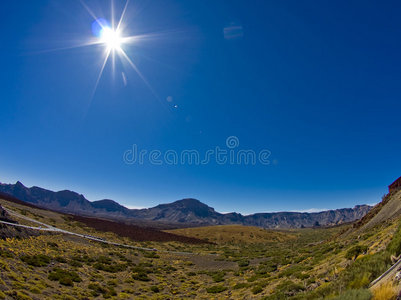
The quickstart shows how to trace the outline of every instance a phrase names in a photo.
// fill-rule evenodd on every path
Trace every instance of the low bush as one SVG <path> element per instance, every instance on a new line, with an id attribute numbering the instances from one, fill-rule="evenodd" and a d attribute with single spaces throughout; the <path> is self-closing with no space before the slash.
<path id="1" fill-rule="evenodd" d="M 123 271 L 127 268 L 127 265 L 125 264 L 115 264 L 109 265 L 111 264 L 105 264 L 97 262 L 92 266 L 98 270 L 100 270 L 111 273 L 115 273 Z"/>
<path id="2" fill-rule="evenodd" d="M 104 298 L 110 298 L 117 295 L 117 293 L 114 288 L 115 287 L 107 286 L 109 287 L 104 287 L 97 283 L 92 283 L 88 285 L 88 289 L 92 290 L 91 291 L 92 296 L 96 297 L 100 295 L 101 293 Z"/>
<path id="3" fill-rule="evenodd" d="M 160 258 L 159 254 L 158 256 L 154 251 L 151 251 L 144 253 L 144 257 L 149 258 Z"/>
<path id="4" fill-rule="evenodd" d="M 118 281 L 115 279 L 107 281 L 107 286 L 111 286 L 116 287 L 118 285 Z"/>
<path id="5" fill-rule="evenodd" d="M 277 286 L 277 290 L 282 293 L 288 296 L 292 296 L 298 292 L 303 291 L 305 288 L 301 285 L 289 280 L 285 280 L 287 281 L 282 282 Z"/>
<path id="6" fill-rule="evenodd" d="M 108 287 L 106 290 L 106 293 L 103 294 L 103 297 L 106 298 L 112 298 L 112 297 L 117 295 L 117 294 L 116 290 L 112 287 Z"/>
<path id="7" fill-rule="evenodd" d="M 239 289 L 246 288 L 250 285 L 247 283 L 240 283 L 236 284 L 233 288 L 234 289 Z"/>
<path id="8" fill-rule="evenodd" d="M 287 300 L 287 297 L 282 293 L 277 293 L 267 296 L 264 297 L 263 300 Z"/>
<path id="9" fill-rule="evenodd" d="M 352 289 L 366 288 L 369 284 L 369 283 L 380 275 L 387 269 L 391 266 L 389 257 L 384 253 L 374 253 L 376 254 L 367 255 L 357 260 L 350 265 L 341 275 L 340 279 L 342 288 L 354 288 Z"/>
<path id="10" fill-rule="evenodd" d="M 58 262 L 63 263 L 67 263 L 67 261 L 64 257 L 60 256 L 56 256 L 58 257 L 55 257 L 55 260 Z"/>
<path id="11" fill-rule="evenodd" d="M 75 255 L 71 257 L 71 263 L 77 265 L 84 264 L 84 263 L 89 265 L 90 264 L 94 262 L 95 260 L 87 255 Z"/>
<path id="12" fill-rule="evenodd" d="M 225 279 L 224 280 L 225 272 L 221 271 L 220 272 L 216 272 L 211 274 L 211 276 L 214 282 L 223 282 Z"/>
<path id="13" fill-rule="evenodd" d="M 59 247 L 57 243 L 53 242 L 47 242 L 47 246 L 48 246 L 52 248 L 57 249 Z"/>
<path id="14" fill-rule="evenodd" d="M 239 267 L 245 267 L 249 266 L 249 262 L 250 264 L 249 260 L 240 260 L 237 262 Z"/>
<path id="15" fill-rule="evenodd" d="M 222 285 L 217 285 L 210 287 L 205 290 L 209 293 L 219 293 L 223 292 L 227 290 L 227 287 L 226 287 Z"/>
<path id="16" fill-rule="evenodd" d="M 84 265 L 80 262 L 75 260 L 71 260 L 69 264 L 74 267 L 81 267 Z"/>
<path id="17" fill-rule="evenodd" d="M 278 266 L 275 264 L 260 264 L 256 270 L 255 269 L 255 273 L 260 274 L 267 274 L 276 271 Z"/>
<path id="18" fill-rule="evenodd" d="M 13 256 L 15 255 L 11 252 L 5 249 L 0 249 L 0 257 L 9 258 L 15 257 Z"/>
<path id="19" fill-rule="evenodd" d="M 146 273 L 135 273 L 131 275 L 134 280 L 143 281 L 150 281 L 150 279 Z"/>
<path id="20" fill-rule="evenodd" d="M 56 268 L 49 274 L 48 279 L 54 281 L 59 281 L 60 284 L 68 286 L 73 286 L 74 284 L 72 283 L 77 282 L 81 282 L 82 280 L 77 273 L 73 271 L 69 271 L 58 268 Z"/>
<path id="21" fill-rule="evenodd" d="M 110 257 L 104 256 L 100 256 L 95 260 L 99 263 L 105 264 L 109 264 L 108 265 L 113 263 L 113 261 Z"/>
<path id="22" fill-rule="evenodd" d="M 263 290 L 263 288 L 261 286 L 257 285 L 252 288 L 252 293 L 255 294 L 261 293 Z"/>
<path id="23" fill-rule="evenodd" d="M 140 266 L 136 266 L 132 268 L 133 274 L 132 273 L 132 277 L 134 280 L 145 281 L 150 281 L 150 279 L 147 274 L 151 272 L 151 271 L 147 269 Z"/>
<path id="24" fill-rule="evenodd" d="M 6 292 L 8 296 L 9 295 L 12 299 L 23 300 L 32 300 L 32 298 L 22 292 L 18 291 L 15 291 L 11 290 L 13 291 L 8 291 Z"/>
<path id="25" fill-rule="evenodd" d="M 50 261 L 51 263 L 51 259 L 49 256 L 41 254 L 37 254 L 39 255 L 31 255 L 33 256 L 27 255 L 21 256 L 20 259 L 27 264 L 32 266 L 39 267 L 43 267 L 49 265 Z"/>
<path id="26" fill-rule="evenodd" d="M 336 297 L 331 300 L 368 300 L 372 299 L 372 295 L 369 290 L 365 289 L 350 289 L 352 290 L 348 290 Z M 390 300 L 390 298 L 386 298 L 385 300 Z"/>
<path id="27" fill-rule="evenodd" d="M 367 252 L 368 248 L 367 246 L 363 245 L 357 245 L 352 247 L 346 252 L 345 256 L 346 258 L 351 260 L 352 259 L 356 259 L 359 255 Z"/>
<path id="28" fill-rule="evenodd" d="M 96 283 L 91 283 L 88 285 L 88 289 L 92 290 L 91 291 L 92 296 L 96 297 L 100 295 L 101 294 L 106 293 L 106 289 L 101 286 L 100 284 Z"/>
<path id="29" fill-rule="evenodd" d="M 394 234 L 392 239 L 390 243 L 389 243 L 387 247 L 387 251 L 391 254 L 393 254 L 397 256 L 401 254 L 401 221 L 395 233 Z"/>

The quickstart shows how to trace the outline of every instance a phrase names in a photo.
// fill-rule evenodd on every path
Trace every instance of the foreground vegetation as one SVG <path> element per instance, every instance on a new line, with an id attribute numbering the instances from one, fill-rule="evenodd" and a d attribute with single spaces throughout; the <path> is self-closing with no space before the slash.
<path id="1" fill-rule="evenodd" d="M 218 226 L 175 230 L 174 233 L 209 240 L 209 244 L 186 244 L 175 242 L 137 242 L 106 232 L 98 232 L 61 214 L 30 208 L 4 201 L 0 201 L 4 205 L 20 213 L 49 224 L 72 231 L 93 235 L 118 242 L 163 250 L 156 252 L 147 252 L 112 246 L 62 234 L 47 234 L 22 239 L 10 238 L 0 241 L 0 299 L 90 299 L 94 298 L 125 299 L 151 298 L 156 299 L 186 298 L 217 299 L 223 298 L 246 299 L 372 299 L 372 293 L 367 289 L 370 283 L 391 265 L 390 255 L 401 255 L 401 228 L 398 220 L 389 220 L 365 232 L 354 233 L 351 224 L 330 228 L 319 228 L 279 231 L 265 230 L 253 227 L 236 226 Z M 374 292 L 376 299 L 391 299 L 396 293 L 395 287 L 390 283 Z M 162 252 L 166 250 L 190 252 L 194 255 L 182 255 Z M 30 223 L 19 219 L 20 223 Z"/>

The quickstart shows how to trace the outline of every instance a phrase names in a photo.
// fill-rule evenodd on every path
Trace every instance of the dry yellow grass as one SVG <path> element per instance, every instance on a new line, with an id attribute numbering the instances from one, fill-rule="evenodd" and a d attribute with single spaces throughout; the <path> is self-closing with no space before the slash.
<path id="1" fill-rule="evenodd" d="M 295 234 L 272 230 L 268 230 L 253 226 L 231 225 L 222 225 L 220 226 L 213 226 L 168 230 L 168 232 L 195 238 L 206 239 L 212 242 L 219 243 L 244 243 L 248 244 L 272 242 L 279 242 L 294 238 L 297 236 Z"/>
<path id="2" fill-rule="evenodd" d="M 354 282 L 361 283 L 360 276 L 348 268 L 355 262 L 344 259 L 344 254 L 357 243 L 369 247 L 369 254 L 384 250 L 398 228 L 398 221 L 390 222 L 358 234 L 340 235 L 347 227 L 340 227 L 313 229 L 270 230 L 249 226 L 235 225 L 215 226 L 170 230 L 170 232 L 197 238 L 207 239 L 216 244 L 204 244 L 194 245 L 175 242 L 136 242 L 109 232 L 99 232 L 56 212 L 34 209 L 0 199 L 0 203 L 14 211 L 31 218 L 67 230 L 97 236 L 115 242 L 156 249 L 183 252 L 191 252 L 195 255 L 185 255 L 160 252 L 151 253 L 104 245 L 77 237 L 61 234 L 42 235 L 23 239 L 12 239 L 0 240 L 0 289 L 8 297 L 29 296 L 35 299 L 61 299 L 61 294 L 67 294 L 76 299 L 93 299 L 96 292 L 115 299 L 131 299 L 144 298 L 155 299 L 188 298 L 211 299 L 260 299 L 271 294 L 297 295 L 301 299 L 317 299 L 313 289 L 318 285 L 325 289 L 325 295 L 333 295 L 337 293 L 335 280 L 344 287 L 350 283 L 340 280 L 343 273 L 349 274 Z M 59 282 L 49 279 L 49 274 L 57 268 L 77 273 L 82 281 L 73 283 L 73 287 L 65 286 Z M 373 291 L 374 299 L 395 299 L 396 289 L 389 285 L 380 287 Z M 50 262 L 45 266 L 37 266 L 27 263 L 40 261 L 39 255 L 47 257 Z M 96 283 L 100 285 L 99 292 L 91 284 Z M 366 278 L 367 285 L 372 278 Z M 26 255 L 30 260 L 22 259 Z"/>
<path id="3" fill-rule="evenodd" d="M 396 299 L 396 293 L 397 293 L 396 289 L 391 282 L 388 282 L 381 285 L 373 291 L 373 300 L 392 300 Z"/>

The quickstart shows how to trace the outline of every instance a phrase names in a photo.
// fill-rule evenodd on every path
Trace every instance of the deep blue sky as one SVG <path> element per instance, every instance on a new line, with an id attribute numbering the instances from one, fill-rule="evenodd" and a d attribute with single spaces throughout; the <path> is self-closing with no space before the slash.
<path id="1" fill-rule="evenodd" d="M 93 19 L 78 1 L 23 1 L 5 0 L 0 11 L 0 86 L 1 98 L 0 121 L 0 181 L 8 183 L 20 180 L 28 186 L 36 185 L 55 190 L 71 189 L 84 194 L 90 201 L 109 197 L 131 207 L 147 207 L 187 197 L 194 197 L 221 211 L 253 212 L 336 208 L 378 202 L 389 184 L 401 174 L 401 101 L 401 3 L 397 1 L 245 1 L 130 1 L 124 23 L 126 35 L 155 34 L 150 38 L 123 47 L 148 81 L 154 93 L 127 64 L 117 63 L 114 79 L 111 64 L 107 64 L 92 101 L 91 95 L 101 64 L 103 45 L 84 48 L 47 51 L 51 49 L 69 47 L 92 38 L 91 26 Z M 167 166 L 124 164 L 122 154 L 134 144 L 143 149 L 177 150 L 196 149 L 202 152 L 217 146 L 224 147 L 227 136 L 238 136 L 241 149 L 270 149 L 272 163 L 268 165 L 185 165 Z M 98 17 L 110 18 L 110 1 L 85 1 Z M 124 2 L 115 0 L 116 12 L 120 12 Z M 232 27 L 231 36 L 224 36 L 224 28 Z M 128 81 L 124 86 L 122 71 Z"/>

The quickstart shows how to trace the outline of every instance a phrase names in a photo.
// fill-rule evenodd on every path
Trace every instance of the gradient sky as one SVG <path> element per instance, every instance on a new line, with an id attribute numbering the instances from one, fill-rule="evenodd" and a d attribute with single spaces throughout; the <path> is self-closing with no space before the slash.
<path id="1" fill-rule="evenodd" d="M 115 71 L 107 64 L 95 94 L 91 96 L 102 62 L 103 45 L 50 51 L 57 48 L 67 48 L 92 38 L 91 25 L 94 20 L 79 1 L 65 0 L 54 1 L 4 0 L 0 12 L 0 86 L 1 98 L 0 121 L 0 182 L 11 183 L 19 180 L 28 186 L 35 185 L 55 190 L 69 189 L 82 193 L 90 200 L 110 198 L 130 207 L 148 207 L 188 197 L 194 197 L 222 212 L 235 211 L 245 213 L 268 211 L 324 209 L 351 207 L 357 204 L 378 202 L 390 183 L 401 175 L 401 58 L 401 1 L 359 1 L 177 1 L 130 1 L 124 22 L 126 35 L 152 34 L 150 38 L 123 47 L 146 78 L 151 88 L 126 64 L 117 62 Z M 224 146 L 227 136 L 238 136 L 241 149 L 271 150 L 271 165 L 178 165 L 124 164 L 123 153 L 135 144 L 142 149 L 176 150 L 195 149 L 201 152 Z M 110 19 L 110 1 L 85 1 L 98 17 Z M 115 0 L 115 11 L 120 13 L 125 2 Z"/>

